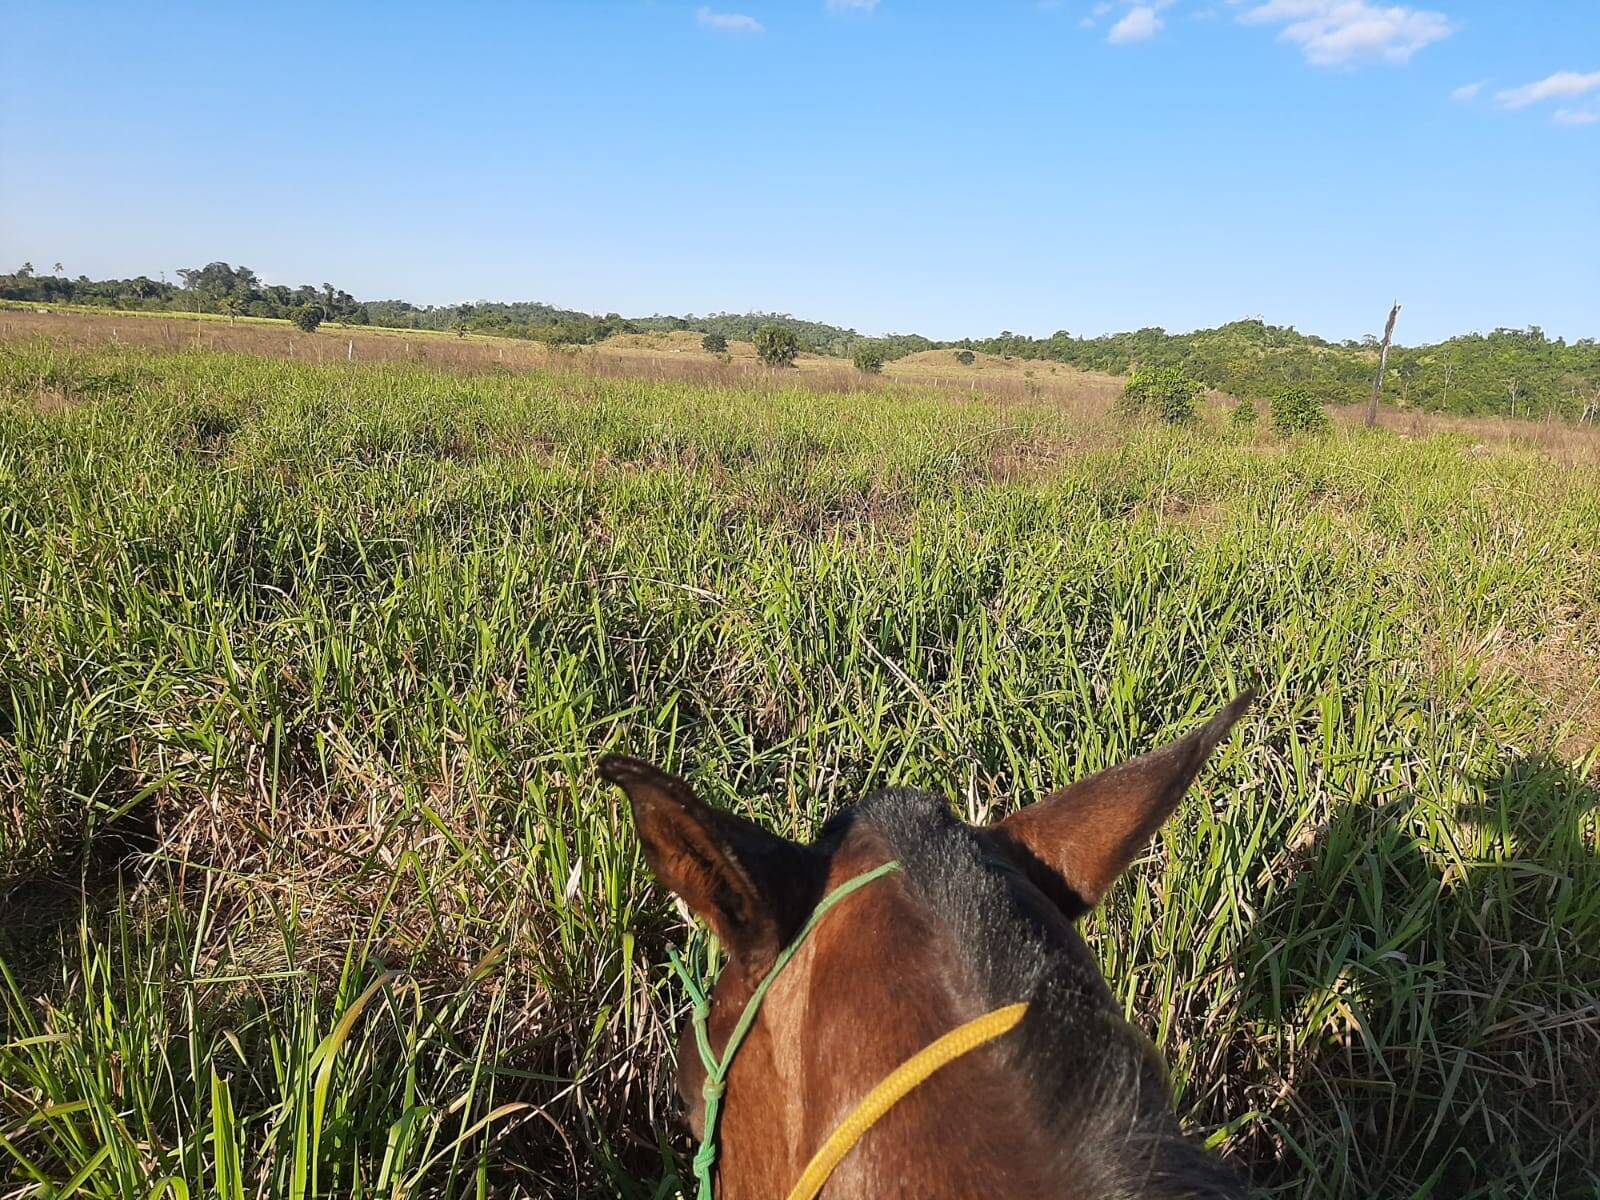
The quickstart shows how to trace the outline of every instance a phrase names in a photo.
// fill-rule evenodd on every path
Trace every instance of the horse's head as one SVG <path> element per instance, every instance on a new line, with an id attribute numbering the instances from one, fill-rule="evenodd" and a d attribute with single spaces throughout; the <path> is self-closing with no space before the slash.
<path id="1" fill-rule="evenodd" d="M 1155 833 L 1249 700 L 1246 694 L 1184 739 L 1064 788 L 988 827 L 969 827 L 935 796 L 903 789 L 888 789 L 833 817 L 812 846 L 789 841 L 699 800 L 683 780 L 634 759 L 607 758 L 601 772 L 626 790 L 651 871 L 713 929 L 729 958 L 711 998 L 706 1032 L 714 1058 L 720 1058 L 743 1015 L 752 1018 L 726 1073 L 715 1137 L 719 1198 L 785 1197 L 829 1136 L 886 1077 L 949 1032 L 992 1011 L 1028 1005 L 1016 1027 L 941 1065 L 878 1120 L 831 1173 L 828 1196 L 1233 1196 L 1233 1179 L 1177 1132 L 1159 1056 L 1122 1014 L 1073 922 L 1096 903 Z M 693 1032 L 686 1030 L 679 1048 L 679 1084 L 697 1137 L 707 1136 L 702 1100 L 707 1074 Z M 835 890 L 890 861 L 896 868 L 838 897 Z M 794 945 L 820 904 L 832 905 Z"/>

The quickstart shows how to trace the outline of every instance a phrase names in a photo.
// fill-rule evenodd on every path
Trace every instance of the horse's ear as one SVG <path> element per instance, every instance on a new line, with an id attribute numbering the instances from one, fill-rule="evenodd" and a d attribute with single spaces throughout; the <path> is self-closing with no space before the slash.
<path id="1" fill-rule="evenodd" d="M 600 776 L 622 788 L 628 796 L 647 862 L 657 881 L 681 898 L 693 913 L 711 927 L 734 962 L 747 973 L 763 973 L 804 920 L 822 876 L 816 852 L 767 831 L 735 815 L 712 808 L 699 799 L 684 780 L 640 760 L 621 756 L 607 756 L 599 763 Z"/>
<path id="2" fill-rule="evenodd" d="M 1207 723 L 1176 742 L 1078 781 L 1005 818 L 997 827 L 1004 840 L 1023 850 L 1031 868 L 1044 868 L 1059 899 L 1062 883 L 1069 893 L 1069 915 L 1076 915 L 1097 903 L 1171 813 L 1211 753 L 1253 699 L 1253 688 L 1238 696 Z"/>

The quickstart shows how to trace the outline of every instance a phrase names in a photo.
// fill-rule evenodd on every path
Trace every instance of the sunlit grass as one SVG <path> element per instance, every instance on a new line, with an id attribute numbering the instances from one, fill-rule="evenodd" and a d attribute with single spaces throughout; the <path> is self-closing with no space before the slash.
<path id="1" fill-rule="evenodd" d="M 566 374 L 467 378 L 397 366 L 320 368 L 225 354 L 69 353 L 42 344 L 0 349 L 0 878 L 7 888 L 0 934 L 0 1167 L 16 1195 L 267 1195 L 656 1194 L 679 1152 L 664 1081 L 680 1002 L 663 961 L 683 922 L 645 877 L 626 818 L 591 769 L 602 750 L 627 749 L 686 771 L 705 794 L 797 837 L 870 788 L 894 781 L 936 788 L 980 820 L 1182 730 L 1251 678 L 1265 696 L 1136 875 L 1087 924 L 1114 990 L 1169 1056 L 1180 1110 L 1269 1189 L 1304 1197 L 1588 1195 L 1600 1093 L 1600 911 L 1592 684 L 1600 657 L 1600 473 L 1525 452 L 1474 453 L 1470 438 L 1344 433 L 1308 443 L 1240 442 L 1224 432 L 1090 429 L 1047 405 L 995 405 L 900 389 L 836 396 L 774 386 L 723 388 Z"/>

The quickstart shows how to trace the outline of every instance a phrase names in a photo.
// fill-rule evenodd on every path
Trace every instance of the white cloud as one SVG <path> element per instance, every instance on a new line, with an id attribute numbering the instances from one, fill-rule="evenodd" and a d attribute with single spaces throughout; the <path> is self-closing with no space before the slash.
<path id="1" fill-rule="evenodd" d="M 1501 106 L 1514 109 L 1525 107 L 1544 100 L 1574 98 L 1600 89 L 1600 71 L 1585 74 L 1571 71 L 1558 71 L 1543 79 L 1520 87 L 1500 91 L 1496 95 L 1496 100 Z"/>
<path id="2" fill-rule="evenodd" d="M 702 6 L 696 12 L 697 23 L 702 26 L 725 32 L 738 33 L 761 33 L 764 27 L 754 18 L 745 14 L 716 12 L 708 7 Z"/>
<path id="3" fill-rule="evenodd" d="M 842 12 L 859 11 L 871 13 L 877 6 L 879 0 L 825 0 L 825 6 L 829 11 Z"/>
<path id="4" fill-rule="evenodd" d="M 1299 46 L 1308 62 L 1321 66 L 1342 66 L 1372 59 L 1405 64 L 1418 50 L 1455 32 L 1445 14 L 1396 5 L 1383 7 L 1365 0 L 1231 0 L 1235 4 L 1246 2 L 1254 4 L 1238 18 L 1244 23 L 1283 25 L 1279 38 Z"/>
<path id="5" fill-rule="evenodd" d="M 1486 84 L 1481 80 L 1455 88 L 1450 94 L 1451 99 L 1458 102 L 1467 102 L 1475 98 Z"/>
<path id="6" fill-rule="evenodd" d="M 1553 113 L 1553 120 L 1557 123 L 1569 125 L 1587 125 L 1600 123 L 1600 108 L 1582 108 L 1578 109 L 1560 108 Z"/>
<path id="7" fill-rule="evenodd" d="M 1106 40 L 1113 44 L 1122 44 L 1147 40 L 1163 29 L 1164 22 L 1157 14 L 1155 8 L 1148 5 L 1136 5 L 1111 27 Z"/>

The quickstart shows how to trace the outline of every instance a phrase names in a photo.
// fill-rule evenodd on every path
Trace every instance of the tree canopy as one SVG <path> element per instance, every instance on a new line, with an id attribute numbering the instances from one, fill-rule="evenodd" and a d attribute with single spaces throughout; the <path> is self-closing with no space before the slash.
<path id="1" fill-rule="evenodd" d="M 764 364 L 770 367 L 787 367 L 793 365 L 799 350 L 798 338 L 791 329 L 768 322 L 756 329 L 753 336 L 753 341 L 757 355 Z"/>

